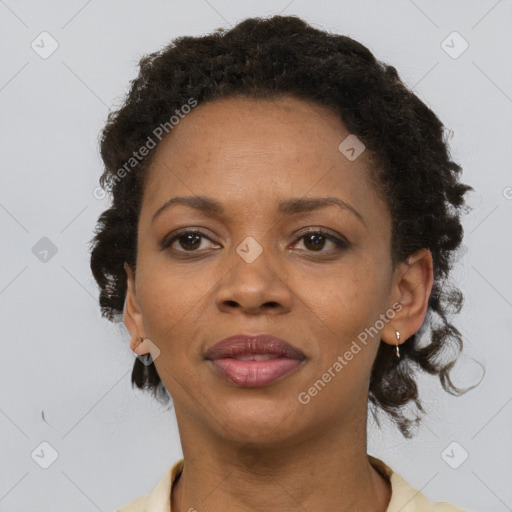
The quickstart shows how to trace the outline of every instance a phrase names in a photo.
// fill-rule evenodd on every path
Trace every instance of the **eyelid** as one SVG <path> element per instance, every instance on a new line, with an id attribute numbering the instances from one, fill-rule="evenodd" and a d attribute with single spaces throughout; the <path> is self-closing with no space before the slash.
<path id="1" fill-rule="evenodd" d="M 340 243 L 349 244 L 349 241 L 344 236 L 337 232 L 329 229 L 328 228 L 318 227 L 313 226 L 313 227 L 304 228 L 293 233 L 293 236 L 297 237 L 301 237 L 310 233 L 320 233 L 325 236 L 333 238 L 339 241 Z"/>
<path id="2" fill-rule="evenodd" d="M 306 251 L 307 254 L 316 254 L 314 253 L 329 255 L 327 254 L 337 253 L 349 249 L 351 243 L 342 235 L 337 233 L 335 234 L 330 230 L 325 228 L 317 227 L 312 227 L 298 232 L 293 243 L 294 246 L 310 234 L 320 234 L 326 239 L 331 242 L 336 246 L 334 250 L 328 251 Z"/>
<path id="3" fill-rule="evenodd" d="M 205 233 L 202 229 L 198 228 L 190 227 L 184 227 L 176 230 L 164 237 L 160 244 L 160 249 L 164 250 L 168 249 L 176 239 L 185 234 L 192 233 L 196 234 L 204 238 L 209 240 L 214 243 L 218 243 Z M 180 252 L 185 252 L 184 250 Z M 192 250 L 188 252 L 193 252 Z"/>
<path id="4" fill-rule="evenodd" d="M 300 229 L 292 233 L 294 240 L 292 245 L 296 244 L 309 234 L 320 234 L 336 245 L 338 250 L 346 249 L 350 246 L 350 242 L 342 235 L 327 228 L 311 226 L 309 227 Z M 189 227 L 183 227 L 172 232 L 164 238 L 160 244 L 161 250 L 167 250 L 181 235 L 193 233 L 214 243 L 220 244 L 202 230 L 205 228 Z M 177 252 L 193 254 L 195 253 L 199 254 L 204 251 L 191 251 L 177 250 Z M 306 251 L 309 252 L 327 253 L 331 251 Z"/>

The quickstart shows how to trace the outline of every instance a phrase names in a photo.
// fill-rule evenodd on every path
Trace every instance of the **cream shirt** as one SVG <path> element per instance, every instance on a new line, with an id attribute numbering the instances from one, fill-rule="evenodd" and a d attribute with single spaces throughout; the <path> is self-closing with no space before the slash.
<path id="1" fill-rule="evenodd" d="M 419 491 L 412 487 L 399 475 L 379 459 L 369 455 L 369 461 L 375 469 L 389 479 L 392 492 L 390 501 L 385 512 L 466 512 L 446 502 L 431 502 Z M 151 492 L 138 498 L 117 510 L 116 512 L 171 512 L 171 495 L 172 485 L 180 475 L 183 468 L 184 459 L 181 459 L 170 467 L 156 486 Z"/>

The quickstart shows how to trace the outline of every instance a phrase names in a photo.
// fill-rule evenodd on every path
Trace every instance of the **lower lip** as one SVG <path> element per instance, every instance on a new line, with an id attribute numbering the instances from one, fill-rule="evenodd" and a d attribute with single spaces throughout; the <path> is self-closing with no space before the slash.
<path id="1" fill-rule="evenodd" d="M 230 358 L 222 358 L 220 359 L 210 360 L 216 370 L 228 381 L 242 387 L 262 387 L 270 384 L 291 372 L 301 364 L 303 360 L 284 358 L 280 358 L 263 361 L 243 361 Z"/>

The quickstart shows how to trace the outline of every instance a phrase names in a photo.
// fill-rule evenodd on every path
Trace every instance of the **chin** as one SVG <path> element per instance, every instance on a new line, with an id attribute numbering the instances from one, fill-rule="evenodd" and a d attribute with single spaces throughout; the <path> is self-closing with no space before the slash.
<path id="1" fill-rule="evenodd" d="M 294 431 L 300 428 L 301 407 L 298 403 L 285 405 L 274 398 L 270 398 L 232 401 L 224 400 L 221 414 L 215 415 L 217 422 L 216 428 L 220 425 L 224 428 L 220 434 L 227 439 L 243 443 L 266 444 L 281 443 L 293 436 Z"/>

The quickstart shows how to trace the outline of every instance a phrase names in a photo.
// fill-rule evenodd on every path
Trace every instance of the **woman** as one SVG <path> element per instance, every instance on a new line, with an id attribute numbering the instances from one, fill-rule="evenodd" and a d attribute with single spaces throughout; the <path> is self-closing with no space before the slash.
<path id="1" fill-rule="evenodd" d="M 100 183 L 112 192 L 113 204 L 99 218 L 90 264 L 99 286 L 102 313 L 111 320 L 122 313 L 131 337 L 130 346 L 137 356 L 131 382 L 166 402 L 172 396 L 184 458 L 174 463 L 152 491 L 118 510 L 124 512 L 149 511 L 359 510 L 380 512 L 461 511 L 449 503 L 432 503 L 382 461 L 367 454 L 367 410 L 387 412 L 407 438 L 420 419 L 421 407 L 414 372 L 419 369 L 438 376 L 445 390 L 460 395 L 448 376 L 455 360 L 443 356 L 463 348 L 460 334 L 447 317 L 448 308 L 461 305 L 461 293 L 447 285 L 452 255 L 462 241 L 460 214 L 468 186 L 459 182 L 460 166 L 449 159 L 442 123 L 400 80 L 395 69 L 376 60 L 367 48 L 349 38 L 315 29 L 296 17 L 249 18 L 228 31 L 220 30 L 204 37 L 182 37 L 140 61 L 140 70 L 122 107 L 110 115 L 102 135 L 101 152 L 106 168 Z M 416 406 L 417 418 L 406 418 L 401 410 L 411 402 Z"/>

